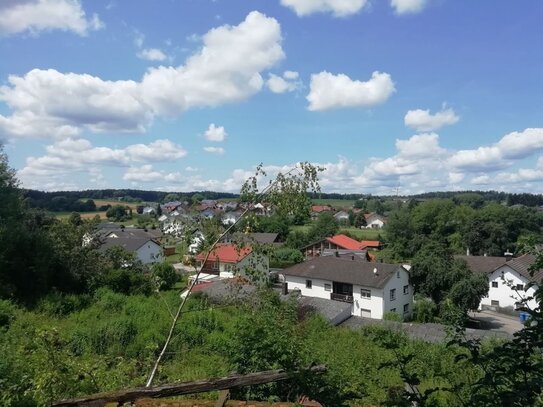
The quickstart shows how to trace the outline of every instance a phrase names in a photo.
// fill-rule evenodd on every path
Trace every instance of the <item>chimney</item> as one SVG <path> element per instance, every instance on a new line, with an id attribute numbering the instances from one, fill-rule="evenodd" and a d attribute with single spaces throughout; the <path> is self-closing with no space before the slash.
<path id="1" fill-rule="evenodd" d="M 340 257 L 339 254 L 339 253 L 336 249 L 335 253 L 335 257 Z"/>
<path id="2" fill-rule="evenodd" d="M 352 258 L 353 262 L 355 260 L 355 256 L 353 253 Z"/>
<path id="3" fill-rule="evenodd" d="M 513 254 L 511 252 L 507 251 L 504 254 L 506 261 L 506 262 L 510 261 L 513 257 Z"/>
<path id="4" fill-rule="evenodd" d="M 287 282 L 283 282 L 282 285 L 282 294 L 284 295 L 288 295 L 288 284 Z"/>
<path id="5" fill-rule="evenodd" d="M 377 276 L 377 268 L 374 268 L 373 271 L 374 276 Z"/>
<path id="6" fill-rule="evenodd" d="M 466 256 L 470 256 L 470 252 L 469 247 L 466 249 Z"/>

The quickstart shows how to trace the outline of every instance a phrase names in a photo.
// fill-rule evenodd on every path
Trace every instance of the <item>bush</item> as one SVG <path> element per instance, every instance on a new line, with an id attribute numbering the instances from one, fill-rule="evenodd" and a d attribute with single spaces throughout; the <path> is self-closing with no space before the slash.
<path id="1" fill-rule="evenodd" d="M 0 328 L 9 328 L 10 325 L 16 317 L 17 308 L 14 304 L 7 300 L 0 300 Z"/>
<path id="2" fill-rule="evenodd" d="M 102 274 L 101 279 L 101 285 L 110 289 L 115 292 L 127 295 L 134 294 L 140 294 L 149 295 L 153 290 L 153 285 L 149 274 L 143 273 L 139 271 L 135 271 L 121 268 L 122 269 L 112 269 Z"/>
<path id="3" fill-rule="evenodd" d="M 164 263 L 157 263 L 152 266 L 152 274 L 157 283 L 159 290 L 168 290 L 172 288 L 179 279 L 179 275 L 176 273 L 175 269 L 171 264 L 163 262 Z"/>
<path id="4" fill-rule="evenodd" d="M 65 316 L 71 313 L 82 309 L 89 305 L 91 301 L 91 297 L 88 295 L 84 295 L 64 294 L 57 291 L 52 291 L 38 303 L 38 308 L 39 310 L 51 316 Z"/>
<path id="5" fill-rule="evenodd" d="M 383 319 L 389 321 L 391 321 L 402 322 L 403 320 L 402 316 L 398 313 L 396 312 L 388 311 L 384 313 Z"/>
<path id="6" fill-rule="evenodd" d="M 431 299 L 427 298 L 420 298 L 415 301 L 413 308 L 413 317 L 414 321 L 422 323 L 427 323 L 434 322 L 438 310 L 436 305 Z"/>

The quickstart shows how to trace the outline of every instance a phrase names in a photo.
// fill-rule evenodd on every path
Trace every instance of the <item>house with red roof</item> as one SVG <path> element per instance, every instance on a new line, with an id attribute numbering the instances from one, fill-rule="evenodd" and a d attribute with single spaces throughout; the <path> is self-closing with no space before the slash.
<path id="1" fill-rule="evenodd" d="M 340 234 L 325 238 L 320 241 L 311 244 L 303 248 L 302 251 L 306 257 L 312 257 L 321 256 L 326 251 L 344 251 L 359 252 L 364 250 L 368 247 L 363 243 L 342 234 Z"/>
<path id="2" fill-rule="evenodd" d="M 247 275 L 255 273 L 262 273 L 267 276 L 269 272 L 269 259 L 265 255 L 255 253 L 250 246 L 241 247 L 228 243 L 218 244 L 209 255 L 206 262 L 206 253 L 204 252 L 199 254 L 195 257 L 199 268 L 205 260 L 202 270 L 203 273 L 217 275 L 221 278 L 231 278 L 235 275 Z"/>

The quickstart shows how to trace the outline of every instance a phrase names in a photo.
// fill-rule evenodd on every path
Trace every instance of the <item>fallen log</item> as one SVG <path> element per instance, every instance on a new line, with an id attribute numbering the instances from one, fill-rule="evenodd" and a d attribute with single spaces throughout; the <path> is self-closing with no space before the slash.
<path id="1" fill-rule="evenodd" d="M 326 372 L 326 366 L 322 365 L 316 365 L 301 371 L 289 372 L 282 370 L 274 370 L 252 373 L 245 375 L 232 375 L 226 377 L 206 380 L 162 385 L 151 387 L 141 387 L 130 389 L 111 392 L 100 393 L 79 398 L 69 399 L 56 402 L 51 405 L 55 407 L 61 407 L 84 406 L 91 407 L 102 406 L 107 403 L 116 402 L 120 404 L 134 401 L 140 398 L 158 398 L 200 393 L 218 390 L 223 390 L 252 385 L 256 385 L 285 380 L 289 379 L 299 373 L 304 372 L 318 374 Z"/>

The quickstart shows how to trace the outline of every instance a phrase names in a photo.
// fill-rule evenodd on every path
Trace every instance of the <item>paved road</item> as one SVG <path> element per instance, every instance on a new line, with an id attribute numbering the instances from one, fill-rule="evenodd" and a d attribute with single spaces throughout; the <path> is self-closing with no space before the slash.
<path id="1" fill-rule="evenodd" d="M 486 330 L 494 332 L 503 332 L 511 335 L 523 328 L 518 316 L 512 316 L 491 311 L 486 310 L 484 311 L 470 313 L 470 316 L 481 323 L 480 328 Z"/>
<path id="2" fill-rule="evenodd" d="M 419 339 L 429 342 L 442 342 L 450 339 L 449 331 L 450 327 L 438 324 L 432 323 L 423 324 L 419 323 L 403 323 L 391 321 L 386 321 L 353 316 L 339 325 L 354 329 L 377 324 L 393 330 L 402 331 L 412 338 Z M 493 338 L 512 339 L 512 334 L 506 331 L 492 330 L 474 329 L 466 328 L 466 337 L 471 338 Z"/>

